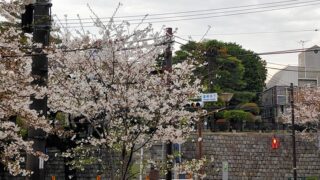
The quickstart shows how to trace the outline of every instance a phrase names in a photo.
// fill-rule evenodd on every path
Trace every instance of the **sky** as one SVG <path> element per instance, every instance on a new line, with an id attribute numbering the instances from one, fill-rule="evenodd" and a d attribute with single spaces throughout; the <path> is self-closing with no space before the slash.
<path id="1" fill-rule="evenodd" d="M 145 21 L 150 22 L 161 21 L 152 24 L 156 30 L 160 30 L 162 26 L 177 28 L 176 36 L 181 37 L 174 39 L 180 43 L 185 44 L 189 38 L 198 41 L 202 39 L 203 35 L 207 32 L 205 39 L 215 39 L 227 42 L 234 42 L 240 45 L 244 48 L 258 53 L 294 49 L 298 49 L 303 47 L 301 41 L 304 41 L 304 47 L 307 48 L 316 45 L 320 45 L 320 31 L 316 31 L 319 27 L 320 11 L 320 0 L 238 0 L 132 0 L 52 0 L 53 5 L 52 11 L 63 23 L 66 15 L 69 20 L 76 18 L 78 13 L 81 18 L 88 18 L 91 14 L 87 3 L 99 17 L 110 17 L 120 3 L 122 4 L 117 12 L 116 16 L 122 16 L 149 15 Z M 261 56 L 267 63 L 267 67 L 271 67 L 282 68 L 286 65 L 298 65 L 298 53 L 290 54 Z M 268 68 L 268 78 L 277 71 Z M 177 13 L 160 16 L 152 16 L 160 13 Z M 126 17 L 123 19 L 141 19 L 141 17 Z M 167 20 L 190 19 L 171 22 Z M 175 50 L 179 49 L 179 44 L 175 44 Z M 165 19 L 162 17 L 175 17 L 170 19 Z M 93 30 L 92 27 L 87 27 L 86 30 Z M 69 23 L 78 21 L 67 20 Z M 70 24 L 68 26 L 78 26 Z M 189 13 L 180 13 L 187 11 Z M 152 18 L 161 18 L 159 19 L 150 19 Z"/>

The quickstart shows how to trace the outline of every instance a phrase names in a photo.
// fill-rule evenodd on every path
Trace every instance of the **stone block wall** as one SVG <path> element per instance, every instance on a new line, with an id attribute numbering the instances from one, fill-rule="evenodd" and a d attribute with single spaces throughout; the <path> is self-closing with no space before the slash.
<path id="1" fill-rule="evenodd" d="M 222 162 L 228 162 L 228 171 L 229 179 L 279 179 L 287 179 L 292 176 L 292 139 L 290 134 L 275 135 L 280 141 L 280 147 L 277 149 L 272 149 L 271 144 L 271 140 L 274 134 L 247 133 L 205 133 L 203 137 L 203 154 L 209 159 L 214 158 L 213 162 L 208 164 L 205 171 L 207 172 L 207 179 L 222 179 Z M 297 167 L 298 177 L 318 177 L 320 180 L 320 151 L 318 145 L 318 140 L 307 140 L 303 137 L 297 136 L 296 140 L 297 154 Z M 183 159 L 191 159 L 196 157 L 196 141 L 197 137 L 193 136 L 192 138 L 194 142 L 189 141 L 182 146 Z"/>
<path id="2" fill-rule="evenodd" d="M 292 177 L 292 140 L 290 134 L 275 135 L 280 141 L 280 147 L 277 149 L 271 149 L 271 140 L 274 134 L 261 133 L 212 133 L 206 132 L 203 136 L 203 153 L 209 160 L 213 157 L 214 161 L 207 164 L 205 171 L 209 180 L 222 179 L 222 162 L 228 162 L 228 170 L 229 180 L 245 179 L 252 180 L 288 180 L 289 177 Z M 297 154 L 297 167 L 298 177 L 317 177 L 320 179 L 320 159 L 319 140 L 310 141 L 301 136 L 297 136 L 296 140 Z M 52 148 L 48 150 L 50 157 L 49 161 L 45 163 L 45 168 L 46 180 L 51 180 L 51 176 L 55 175 L 57 180 L 65 180 L 65 172 L 64 159 L 54 154 L 60 152 L 56 149 Z M 181 146 L 182 154 L 182 160 L 191 159 L 195 158 L 197 151 L 196 144 L 197 136 L 194 135 L 185 143 Z M 102 168 L 98 163 L 90 166 L 83 172 L 77 172 L 77 180 L 95 180 L 99 170 Z M 105 180 L 112 180 L 111 172 L 116 173 L 114 169 L 107 169 L 116 163 L 116 157 L 113 157 L 114 161 L 110 161 L 111 153 L 103 152 L 101 157 L 107 168 L 104 172 L 100 179 Z M 165 156 L 162 144 L 153 146 L 151 149 L 145 151 L 145 159 L 151 158 L 160 160 Z M 0 172 L 0 180 L 24 180 L 24 177 L 13 177 L 8 175 L 8 173 Z M 138 153 L 135 160 L 140 161 Z"/>
<path id="3" fill-rule="evenodd" d="M 107 151 L 102 149 L 100 158 L 102 159 L 102 163 L 98 163 L 98 162 L 86 167 L 84 171 L 77 171 L 75 172 L 76 176 L 76 178 L 69 177 L 65 177 L 66 170 L 65 163 L 65 159 L 60 156 L 56 156 L 56 154 L 60 154 L 59 150 L 55 148 L 49 148 L 48 147 L 47 152 L 49 156 L 49 160 L 45 162 L 44 166 L 45 180 L 51 180 L 52 176 L 56 176 L 56 180 L 63 180 L 67 179 L 74 180 L 72 179 L 83 180 L 96 180 L 97 175 L 101 175 L 101 179 L 104 180 L 112 180 L 112 173 L 117 173 L 113 170 L 111 164 L 116 165 L 118 165 L 117 156 L 115 156 L 111 159 L 115 160 L 112 163 L 110 156 L 110 155 Z M 0 173 L 0 180 L 25 180 L 26 178 L 25 177 L 17 176 L 15 177 L 11 176 L 8 172 L 4 172 L 2 167 L 1 166 Z"/>

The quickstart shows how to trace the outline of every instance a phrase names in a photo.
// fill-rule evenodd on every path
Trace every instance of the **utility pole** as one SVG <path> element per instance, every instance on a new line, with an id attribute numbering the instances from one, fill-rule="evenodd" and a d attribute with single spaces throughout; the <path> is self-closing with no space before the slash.
<path id="1" fill-rule="evenodd" d="M 217 54 L 215 49 L 209 49 L 205 54 L 208 64 L 208 72 L 209 86 L 208 90 L 210 94 L 211 93 L 213 92 L 214 74 L 213 75 L 214 69 L 214 63 Z M 202 158 L 203 154 L 203 130 L 204 116 L 201 115 L 197 124 L 198 135 L 197 146 L 197 158 L 200 160 Z M 197 107 L 197 111 L 201 111 L 201 106 Z M 200 173 L 203 174 L 203 168 L 201 168 Z"/>
<path id="2" fill-rule="evenodd" d="M 51 4 L 50 0 L 36 0 L 35 4 L 33 4 L 34 8 L 33 17 L 33 43 L 39 43 L 43 46 L 49 46 L 49 41 L 51 25 Z M 47 56 L 43 52 L 43 48 L 39 47 L 33 47 L 33 52 L 38 55 L 32 56 L 32 73 L 31 73 L 35 80 L 31 84 L 41 86 L 43 87 L 47 86 L 48 74 L 48 60 Z M 32 170 L 33 174 L 29 177 L 26 178 L 29 180 L 44 180 L 45 178 L 43 163 L 43 159 L 28 154 L 26 164 L 27 169 Z M 44 131 L 38 129 L 36 130 L 32 127 L 28 129 L 28 139 L 34 142 L 33 147 L 35 151 L 39 151 L 45 154 L 45 143 L 46 145 L 45 137 L 46 135 Z M 42 116 L 47 117 L 47 96 L 42 99 L 37 99 L 33 96 L 31 97 L 32 103 L 29 108 L 35 110 Z"/>
<path id="3" fill-rule="evenodd" d="M 213 92 L 213 87 L 216 74 L 214 74 L 214 64 L 216 60 L 217 52 L 217 50 L 215 49 L 211 49 L 207 51 L 205 55 L 208 63 L 208 74 L 209 84 L 210 84 L 208 89 L 210 94 L 211 93 Z"/>
<path id="4" fill-rule="evenodd" d="M 166 38 L 168 45 L 165 51 L 165 58 L 163 66 L 163 70 L 165 70 L 171 72 L 172 70 L 172 51 L 171 44 L 173 32 L 172 34 L 172 28 L 167 28 L 166 31 Z M 170 140 L 166 145 L 166 159 L 168 163 L 167 166 L 168 167 L 167 169 L 166 180 L 172 180 L 172 174 L 173 176 L 172 169 L 173 163 L 171 157 L 173 153 L 172 148 L 172 143 Z"/>
<path id="5" fill-rule="evenodd" d="M 293 84 L 292 82 L 290 86 L 291 94 L 291 111 L 292 127 L 292 140 L 293 156 L 293 176 L 294 180 L 297 180 L 297 176 L 296 161 L 296 148 L 295 131 L 295 123 L 294 106 L 294 91 Z"/>

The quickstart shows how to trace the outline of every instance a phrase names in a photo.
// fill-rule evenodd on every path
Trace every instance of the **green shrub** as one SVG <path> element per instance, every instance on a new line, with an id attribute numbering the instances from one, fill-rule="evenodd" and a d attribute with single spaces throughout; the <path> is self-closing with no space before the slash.
<path id="1" fill-rule="evenodd" d="M 244 120 L 248 122 L 254 122 L 254 117 L 251 113 L 243 111 L 244 110 L 228 110 L 230 111 L 225 111 L 224 114 L 224 118 L 229 121 L 232 122 L 243 122 Z"/>
<path id="2" fill-rule="evenodd" d="M 259 115 L 260 111 L 260 109 L 256 103 L 246 103 L 242 105 L 238 108 L 244 111 L 252 113 L 254 115 Z"/>
<path id="3" fill-rule="evenodd" d="M 226 111 L 218 111 L 220 112 L 216 112 L 214 116 L 215 116 L 215 119 L 224 119 L 224 112 Z"/>

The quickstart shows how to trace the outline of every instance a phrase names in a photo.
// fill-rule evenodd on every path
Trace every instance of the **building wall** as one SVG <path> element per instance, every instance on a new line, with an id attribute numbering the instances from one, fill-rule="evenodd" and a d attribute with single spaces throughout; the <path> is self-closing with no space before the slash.
<path id="1" fill-rule="evenodd" d="M 267 122 L 278 122 L 279 118 L 284 111 L 289 105 L 288 99 L 288 95 L 283 94 L 284 90 L 280 87 L 289 87 L 292 82 L 294 86 L 305 87 L 303 86 L 313 87 L 320 86 L 320 53 L 317 51 L 313 51 L 313 49 L 319 49 L 318 45 L 313 47 L 309 48 L 307 52 L 303 52 L 298 55 L 298 66 L 288 66 L 274 74 L 272 78 L 268 81 L 267 86 L 268 89 L 262 93 L 262 107 L 263 105 L 262 114 L 262 118 Z M 279 102 L 285 100 L 287 103 Z M 270 100 L 273 99 L 273 101 Z"/>
<path id="2" fill-rule="evenodd" d="M 285 113 L 290 106 L 289 97 L 289 90 L 290 86 L 275 86 L 273 87 L 268 89 L 262 93 L 262 118 L 264 122 L 273 123 L 279 122 L 279 118 L 281 117 L 283 113 Z"/>
<path id="3" fill-rule="evenodd" d="M 304 52 L 300 53 L 298 57 L 299 67 L 299 72 L 298 76 L 299 86 L 319 86 L 320 74 L 320 54 L 319 52 L 315 53 L 314 51 L 307 51 L 309 52 Z M 308 49 L 310 50 L 313 48 L 320 48 L 317 46 L 315 46 Z"/>

